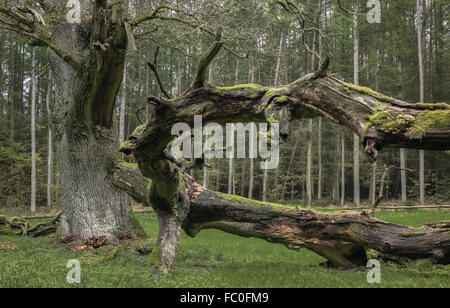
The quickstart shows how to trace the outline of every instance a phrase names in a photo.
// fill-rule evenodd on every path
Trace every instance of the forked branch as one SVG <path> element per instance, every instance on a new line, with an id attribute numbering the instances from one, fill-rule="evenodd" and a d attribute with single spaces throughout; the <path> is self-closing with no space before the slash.
<path id="1" fill-rule="evenodd" d="M 222 35 L 222 29 L 220 26 L 217 31 L 215 39 L 213 43 L 201 58 L 199 65 L 193 85 L 194 90 L 195 89 L 203 87 L 205 85 L 206 75 L 208 68 L 223 46 Z"/>
<path id="2" fill-rule="evenodd" d="M 159 46 L 158 46 L 155 51 L 154 58 L 154 62 L 148 62 L 147 64 L 150 69 L 154 74 L 157 82 L 159 86 L 161 91 L 166 97 L 166 98 L 171 99 L 171 97 L 169 93 L 168 93 L 163 85 L 157 66 L 157 60 L 159 53 Z"/>

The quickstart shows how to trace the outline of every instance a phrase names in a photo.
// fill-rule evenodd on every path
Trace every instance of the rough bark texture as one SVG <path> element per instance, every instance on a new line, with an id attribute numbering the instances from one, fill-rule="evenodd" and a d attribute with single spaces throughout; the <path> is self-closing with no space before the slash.
<path id="1" fill-rule="evenodd" d="M 82 0 L 82 18 L 80 24 L 61 23 L 53 28 L 52 41 L 61 49 L 67 51 L 67 57 L 54 49 L 49 53 L 51 70 L 55 83 L 55 104 L 52 109 L 51 120 L 62 191 L 62 206 L 63 212 L 60 225 L 60 236 L 72 235 L 76 240 L 85 240 L 90 237 L 105 236 L 112 242 L 127 230 L 137 236 L 145 235 L 126 201 L 126 195 L 114 185 L 111 169 L 118 156 L 117 131 L 113 124 L 114 102 L 122 80 L 126 54 L 127 43 L 123 7 L 120 1 L 110 5 L 107 1 L 98 0 L 93 3 Z M 60 14 L 65 11 L 65 4 L 55 2 L 54 12 Z"/>

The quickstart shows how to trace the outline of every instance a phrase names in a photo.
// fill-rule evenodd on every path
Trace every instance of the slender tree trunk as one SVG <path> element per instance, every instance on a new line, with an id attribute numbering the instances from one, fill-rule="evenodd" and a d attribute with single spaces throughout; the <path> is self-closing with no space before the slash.
<path id="1" fill-rule="evenodd" d="M 248 198 L 251 199 L 253 198 L 254 182 L 254 159 L 250 157 L 249 177 L 249 185 Z"/>
<path id="2" fill-rule="evenodd" d="M 420 98 L 420 102 L 424 102 L 425 98 L 424 89 L 424 70 L 423 55 L 422 32 L 422 7 L 421 0 L 416 0 L 416 9 L 417 17 L 416 15 L 417 23 L 418 50 L 419 75 Z M 420 177 L 420 201 L 421 205 L 425 205 L 425 190 L 424 185 L 425 187 L 424 178 L 424 150 L 419 150 L 420 162 L 420 174 L 419 179 Z"/>
<path id="3" fill-rule="evenodd" d="M 249 185 L 248 198 L 251 199 L 253 198 L 254 182 L 254 159 L 252 158 L 250 158 L 249 177 Z M 255 82 L 255 68 L 253 64 L 254 63 L 251 64 L 250 75 L 251 83 L 254 84 Z M 250 146 L 257 146 L 252 144 Z M 252 140 L 252 138 L 249 139 Z"/>
<path id="4" fill-rule="evenodd" d="M 33 49 L 32 54 L 32 67 L 31 88 L 32 86 L 31 93 L 32 97 L 31 98 L 31 157 L 32 161 L 31 176 L 31 211 L 33 214 L 36 210 L 36 97 L 37 85 L 36 66 L 36 62 L 35 49 Z"/>
<path id="5" fill-rule="evenodd" d="M 266 169 L 264 170 L 263 183 L 262 200 L 264 203 L 267 199 L 267 188 L 268 174 L 268 170 Z"/>
<path id="6" fill-rule="evenodd" d="M 353 148 L 354 160 L 354 166 L 353 170 L 354 172 L 353 176 L 354 180 L 354 194 L 353 201 L 354 199 L 354 204 L 358 206 L 360 205 L 360 157 L 359 153 L 360 147 L 360 140 L 359 136 L 355 135 L 354 136 L 354 144 Z"/>
<path id="7" fill-rule="evenodd" d="M 360 139 L 358 135 L 354 134 L 354 141 L 353 154 L 354 152 L 353 181 L 354 192 L 353 196 L 354 204 L 358 206 L 360 205 L 360 159 L 359 155 Z M 354 51 L 354 84 L 358 86 L 359 84 L 359 39 L 358 20 L 358 16 L 354 14 L 353 19 L 353 29 Z M 358 13 L 359 7 L 356 1 L 354 4 L 354 11 Z"/>
<path id="8" fill-rule="evenodd" d="M 424 150 L 420 150 L 419 152 L 420 158 L 420 179 L 419 177 L 420 183 L 420 203 L 421 205 L 425 205 L 425 177 L 424 173 L 425 167 L 425 154 Z"/>
<path id="9" fill-rule="evenodd" d="M 216 182 L 216 186 L 215 191 L 220 191 L 220 174 L 221 176 L 220 169 L 220 160 L 217 160 L 217 169 Z"/>
<path id="10" fill-rule="evenodd" d="M 404 202 L 408 201 L 407 200 L 407 193 L 406 180 L 407 182 L 406 173 L 406 160 L 405 149 L 401 148 L 400 151 L 400 165 L 401 171 L 400 169 L 401 177 L 401 200 Z"/>
<path id="11" fill-rule="evenodd" d="M 311 207 L 312 201 L 312 132 L 313 128 L 312 123 L 313 125 L 312 119 L 309 119 L 308 130 L 308 135 L 307 154 L 307 158 L 306 179 L 307 199 L 307 203 L 308 207 Z"/>
<path id="12" fill-rule="evenodd" d="M 290 158 L 286 176 L 283 184 L 280 200 L 285 200 L 285 194 L 286 192 L 288 179 L 291 174 L 294 160 L 296 152 L 299 142 L 299 138 L 297 138 L 296 137 L 294 146 L 292 149 L 291 156 Z"/>
<path id="13" fill-rule="evenodd" d="M 182 85 L 182 71 L 180 61 L 182 60 L 180 59 L 181 58 L 177 59 L 177 71 L 176 76 L 175 91 L 177 96 L 181 94 L 182 88 L 181 83 Z"/>
<path id="14" fill-rule="evenodd" d="M 333 196 L 336 202 L 340 202 L 340 156 L 341 158 L 340 151 L 340 145 L 341 141 L 339 135 L 337 135 L 336 138 L 336 142 L 335 159 L 335 163 L 336 169 L 335 173 L 334 190 L 334 194 Z"/>
<path id="15" fill-rule="evenodd" d="M 47 207 L 51 207 L 53 203 L 52 193 L 53 179 L 53 139 L 51 127 L 49 123 L 48 132 L 48 157 L 47 161 L 48 165 L 47 170 Z M 50 108 L 52 93 L 52 74 L 50 69 L 48 75 L 48 84 L 46 96 L 46 105 L 49 122 L 50 121 L 51 115 L 51 106 Z"/>
<path id="16" fill-rule="evenodd" d="M 322 200 L 322 165 L 322 118 L 319 118 L 318 121 L 318 181 L 317 194 L 318 200 Z"/>
<path id="17" fill-rule="evenodd" d="M 376 177 L 377 163 L 378 162 L 374 161 L 371 166 L 372 167 L 371 169 L 370 196 L 370 204 L 374 204 L 376 200 Z"/>
<path id="18" fill-rule="evenodd" d="M 234 180 L 234 166 L 233 162 L 234 152 L 234 146 L 235 142 L 234 137 L 234 133 L 229 137 L 231 138 L 230 142 L 232 146 L 232 149 L 233 155 L 229 157 L 229 165 L 228 184 L 228 194 L 233 194 Z"/>
<path id="19" fill-rule="evenodd" d="M 341 201 L 340 203 L 341 207 L 344 207 L 345 203 L 345 140 L 344 135 L 342 135 L 341 140 Z"/>
<path id="20" fill-rule="evenodd" d="M 122 143 L 125 141 L 125 125 L 126 113 L 127 85 L 126 87 L 127 79 L 127 68 L 125 63 L 122 80 L 122 94 L 120 107 L 119 120 L 119 142 Z"/>
<path id="21" fill-rule="evenodd" d="M 237 85 L 239 81 L 239 59 L 237 59 L 236 63 L 235 78 L 235 84 Z"/>
<path id="22" fill-rule="evenodd" d="M 15 85 L 15 63 L 14 59 L 15 49 L 13 45 L 13 40 L 12 31 L 10 31 L 9 40 L 10 40 L 9 57 L 9 89 L 8 93 L 9 105 L 9 109 L 10 131 L 10 139 L 14 142 L 15 132 Z"/>
<path id="23" fill-rule="evenodd" d="M 317 194 L 318 200 L 322 200 L 322 189 L 323 191 L 322 182 L 322 118 L 319 118 L 318 121 L 318 177 Z M 319 30 L 321 29 L 321 25 L 322 5 L 322 1 L 320 0 L 318 2 L 318 11 L 317 22 Z M 321 58 L 322 58 L 322 36 L 319 32 L 318 35 L 318 53 Z"/>
<path id="24" fill-rule="evenodd" d="M 242 166 L 241 183 L 241 196 L 245 196 L 245 192 L 246 174 L 246 165 L 247 165 L 245 160 L 242 161 Z"/>
<path id="25" fill-rule="evenodd" d="M 279 76 L 281 61 L 281 55 L 284 37 L 283 38 L 283 34 L 281 31 L 279 46 L 277 57 L 277 61 L 276 68 L 275 72 L 274 85 L 278 85 Z M 263 183 L 262 200 L 266 202 L 267 197 L 267 193 L 268 175 L 268 170 L 266 169 L 265 168 L 263 178 Z M 275 182 L 277 185 L 277 180 L 276 178 Z"/>
<path id="26" fill-rule="evenodd" d="M 207 167 L 203 167 L 203 185 L 204 187 L 208 187 L 208 172 Z"/>
<path id="27" fill-rule="evenodd" d="M 279 47 L 277 57 L 277 62 L 276 66 L 275 75 L 274 85 L 276 86 L 278 83 L 279 75 L 281 60 L 281 55 L 283 43 L 283 33 L 281 32 Z"/>

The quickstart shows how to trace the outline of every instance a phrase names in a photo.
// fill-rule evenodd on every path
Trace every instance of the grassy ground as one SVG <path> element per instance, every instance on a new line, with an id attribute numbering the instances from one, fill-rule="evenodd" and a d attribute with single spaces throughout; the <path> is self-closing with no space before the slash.
<path id="1" fill-rule="evenodd" d="M 356 287 L 450 287 L 450 267 L 434 266 L 425 261 L 420 261 L 405 267 L 382 263 L 380 285 L 371 285 L 367 283 L 365 269 L 358 273 L 327 269 L 318 265 L 325 260 L 306 249 L 298 252 L 288 250 L 284 246 L 272 244 L 258 239 L 245 239 L 218 231 L 208 230 L 200 233 L 194 240 L 183 233 L 176 266 L 172 272 L 166 275 L 151 275 L 147 268 L 147 257 L 138 255 L 135 251 L 126 248 L 119 250 L 114 258 L 101 263 L 89 265 L 82 261 L 81 278 L 82 283 L 76 287 L 237 287 Z M 0 236 L 0 243 L 12 244 L 19 246 L 17 250 L 0 251 L 0 287 L 72 287 L 66 281 L 67 270 L 66 265 L 69 259 L 83 259 L 83 253 L 75 253 L 54 246 L 51 238 L 40 238 L 36 239 L 16 237 Z M 439 213 L 435 211 L 416 210 L 404 212 L 389 212 L 381 213 L 377 216 L 384 220 L 414 226 L 419 226 L 426 222 L 450 219 L 450 211 Z M 155 214 L 138 214 L 139 219 L 154 240 L 157 235 L 157 220 Z"/>

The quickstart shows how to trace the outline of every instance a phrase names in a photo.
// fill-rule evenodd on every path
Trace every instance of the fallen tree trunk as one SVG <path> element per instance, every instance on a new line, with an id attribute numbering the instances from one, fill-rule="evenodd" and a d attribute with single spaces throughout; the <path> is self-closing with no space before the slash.
<path id="1" fill-rule="evenodd" d="M 196 115 L 202 115 L 203 124 L 210 122 L 221 124 L 249 121 L 257 122 L 278 123 L 281 137 L 288 138 L 290 130 L 290 122 L 294 119 L 324 116 L 360 137 L 368 155 L 375 159 L 383 146 L 443 150 L 450 150 L 450 107 L 446 104 L 411 104 L 391 98 L 366 88 L 354 86 L 327 75 L 329 59 L 325 61 L 319 71 L 307 75 L 288 85 L 279 87 L 265 87 L 253 84 L 230 87 L 216 87 L 205 82 L 206 69 L 223 45 L 219 30 L 215 41 L 202 58 L 192 87 L 181 96 L 171 100 L 150 97 L 148 102 L 154 106 L 154 116 L 148 123 L 137 128 L 119 150 L 126 154 L 133 154 L 144 177 L 151 179 L 148 200 L 158 215 L 160 228 L 157 244 L 151 255 L 151 267 L 170 270 L 174 263 L 181 226 L 193 237 L 203 228 L 215 228 L 243 236 L 253 236 L 280 243 L 295 249 L 306 247 L 323 256 L 336 266 L 348 268 L 363 264 L 365 260 L 364 247 L 370 247 L 387 254 L 414 259 L 428 257 L 444 262 L 449 260 L 449 231 L 416 229 L 384 223 L 362 215 L 352 214 L 324 215 L 309 211 L 297 211 L 275 210 L 255 205 L 254 201 L 215 193 L 202 187 L 186 175 L 186 166 L 171 154 L 168 149 L 173 141 L 172 130 L 174 124 L 183 123 L 193 126 Z M 145 193 L 143 185 L 128 185 L 134 181 L 129 178 L 121 187 L 131 191 L 136 199 L 135 187 Z M 194 165 L 201 167 L 205 159 L 198 159 Z"/>
<path id="2" fill-rule="evenodd" d="M 327 259 L 330 265 L 348 269 L 367 264 L 365 248 L 371 248 L 385 255 L 393 257 L 411 259 L 431 258 L 437 262 L 447 264 L 450 260 L 450 223 L 427 224 L 420 228 L 413 228 L 384 222 L 371 217 L 365 212 L 347 212 L 324 214 L 310 210 L 298 210 L 277 204 L 252 200 L 241 197 L 214 192 L 203 187 L 187 174 L 183 172 L 183 182 L 189 202 L 189 212 L 179 223 L 179 227 L 184 229 L 189 236 L 195 237 L 202 229 L 215 229 L 241 236 L 261 238 L 270 242 L 283 244 L 290 249 L 298 250 L 304 248 L 311 250 Z M 119 173 L 114 174 L 118 184 L 132 181 L 136 185 L 128 186 L 127 192 L 131 195 L 138 196 L 137 200 L 145 200 L 149 203 L 150 191 L 146 191 L 146 178 L 139 173 Z"/>
<path id="3" fill-rule="evenodd" d="M 32 225 L 24 219 L 15 217 L 11 218 L 4 216 L 0 216 L 0 235 L 18 235 L 36 237 L 47 235 L 56 232 L 59 225 L 61 214 L 59 214 L 41 223 L 35 224 L 37 225 Z"/>

